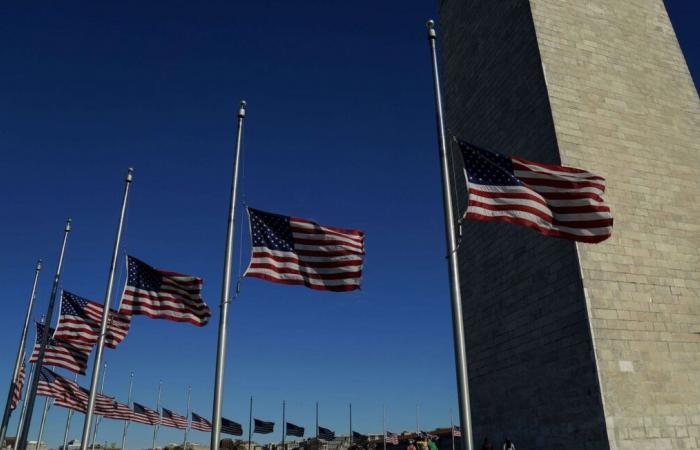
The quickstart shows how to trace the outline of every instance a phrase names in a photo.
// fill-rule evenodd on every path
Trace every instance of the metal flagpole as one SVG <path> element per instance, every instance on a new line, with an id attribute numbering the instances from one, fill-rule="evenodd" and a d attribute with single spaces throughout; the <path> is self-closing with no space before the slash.
<path id="1" fill-rule="evenodd" d="M 384 403 L 383 408 L 382 424 L 383 438 L 383 450 L 386 450 L 386 424 L 385 426 L 386 418 L 386 407 Z"/>
<path id="2" fill-rule="evenodd" d="M 49 397 L 45 397 L 45 401 L 44 408 L 42 414 L 38 436 L 38 438 L 36 443 L 35 450 L 39 450 L 41 441 L 43 437 L 45 423 L 47 414 L 50 407 L 50 400 L 53 400 Z"/>
<path id="3" fill-rule="evenodd" d="M 162 387 L 163 381 L 162 383 L 162 379 L 159 383 L 158 393 L 157 400 L 157 407 L 156 411 L 158 412 L 159 419 L 158 417 L 158 423 L 155 425 L 153 435 L 152 445 L 151 450 L 155 450 L 155 446 L 157 434 L 158 431 L 161 423 L 161 419 L 162 415 L 161 410 L 160 403 Z"/>
<path id="4" fill-rule="evenodd" d="M 235 215 L 239 165 L 243 125 L 246 109 L 246 101 L 241 101 L 238 117 L 238 123 L 232 182 L 230 194 L 230 199 L 223 274 L 217 349 L 213 404 L 211 441 L 210 450 L 219 450 L 219 445 L 221 426 L 221 413 L 223 397 L 223 382 L 227 334 L 228 308 L 230 300 L 230 291 L 235 223 Z"/>
<path id="5" fill-rule="evenodd" d="M 82 433 L 80 450 L 86 450 L 87 448 L 92 421 L 97 391 L 97 385 L 99 378 L 106 335 L 117 261 L 127 204 L 128 196 L 132 180 L 133 168 L 129 168 L 125 180 L 125 184 L 121 206 L 120 214 L 109 271 L 101 321 L 100 333 L 97 344 L 90 386 L 90 391 L 85 416 Z"/>
<path id="6" fill-rule="evenodd" d="M 420 433 L 419 420 L 419 402 L 417 402 L 416 405 L 416 431 L 417 437 L 418 437 Z"/>
<path id="7" fill-rule="evenodd" d="M 316 436 L 317 450 L 320 450 L 319 431 L 318 432 L 319 422 L 319 403 L 320 402 L 316 401 Z"/>
<path id="8" fill-rule="evenodd" d="M 93 435 L 91 443 L 91 450 L 95 450 L 95 443 L 100 422 L 101 422 L 101 417 L 97 416 L 99 417 L 95 420 Z M 100 394 L 103 394 L 104 390 L 104 386 L 106 375 L 107 363 L 105 362 L 104 364 L 101 383 Z"/>
<path id="9" fill-rule="evenodd" d="M 128 391 L 128 395 L 127 406 L 132 410 L 132 392 L 134 373 L 135 372 L 131 371 Z M 127 433 L 128 427 L 130 423 L 130 420 L 125 420 L 124 423 L 122 439 L 121 449 L 126 450 L 126 445 Z M 62 449 L 65 450 L 67 449 Z"/>
<path id="10" fill-rule="evenodd" d="M 451 184 L 449 173 L 449 169 L 441 90 L 437 58 L 436 41 L 437 37 L 434 27 L 434 21 L 429 20 L 427 24 L 432 63 L 432 69 L 434 85 L 436 116 L 441 164 L 443 203 L 444 210 L 451 290 L 451 298 L 454 348 L 459 402 L 460 423 L 462 432 L 461 450 L 472 450 L 473 446 L 471 423 L 471 415 L 469 397 L 467 362 L 465 344 L 465 335 L 462 310 L 461 293 L 457 253 L 457 241 L 455 225 Z"/>
<path id="11" fill-rule="evenodd" d="M 282 450 L 285 450 L 285 445 L 286 425 L 286 402 L 287 401 L 283 400 L 282 405 Z"/>
<path id="12" fill-rule="evenodd" d="M 25 394 L 24 399 L 22 403 L 22 407 L 20 412 L 16 433 L 15 432 L 16 437 L 14 445 L 12 450 L 18 450 L 19 439 L 18 438 L 20 435 L 23 427 L 27 404 L 26 399 L 26 394 L 27 394 L 34 375 L 34 369 L 35 365 L 30 363 L 30 369 L 29 374 L 27 380 L 27 387 L 25 390 Z"/>
<path id="13" fill-rule="evenodd" d="M 46 314 L 46 321 L 34 370 L 36 375 L 32 379 L 31 385 L 26 394 L 26 409 L 24 415 L 24 424 L 18 437 L 18 449 L 25 450 L 27 446 L 27 440 L 37 393 L 39 377 L 45 356 L 46 347 L 49 337 L 50 325 L 58 289 L 67 241 L 68 235 L 71 230 L 71 219 L 68 219 L 65 225 L 63 238 L 56 271 L 54 278 Z"/>
<path id="14" fill-rule="evenodd" d="M 252 436 L 252 418 L 253 402 L 253 398 L 251 395 L 250 399 L 249 416 L 249 423 L 248 444 L 248 450 L 251 450 Z"/>
<path id="15" fill-rule="evenodd" d="M 21 335 L 17 353 L 16 360 L 11 380 L 2 421 L 0 428 L 0 444 L 4 444 L 10 417 L 12 412 L 11 405 L 16 381 L 19 375 L 24 357 L 25 348 L 34 300 L 40 271 L 41 271 L 41 259 L 36 263 L 34 278 L 30 296 Z"/>
<path id="16" fill-rule="evenodd" d="M 353 444 L 353 439 L 352 420 L 352 405 L 353 404 L 349 403 L 349 429 L 350 427 L 349 434 L 349 440 L 350 444 Z"/>
<path id="17" fill-rule="evenodd" d="M 187 450 L 187 441 L 189 424 L 189 420 L 191 404 L 191 386 L 188 386 L 187 397 L 187 406 L 186 421 L 184 435 L 183 450 Z"/>
<path id="18" fill-rule="evenodd" d="M 451 430 L 452 450 L 455 450 L 455 440 L 454 429 L 453 416 L 453 412 L 451 408 L 450 410 L 450 416 Z"/>
<path id="19" fill-rule="evenodd" d="M 58 450 L 66 450 L 69 432 L 71 422 L 73 413 L 73 409 L 68 409 L 66 423 L 64 431 L 63 444 L 62 448 Z M 74 377 L 74 382 L 77 382 L 77 378 L 78 376 L 76 373 Z"/>

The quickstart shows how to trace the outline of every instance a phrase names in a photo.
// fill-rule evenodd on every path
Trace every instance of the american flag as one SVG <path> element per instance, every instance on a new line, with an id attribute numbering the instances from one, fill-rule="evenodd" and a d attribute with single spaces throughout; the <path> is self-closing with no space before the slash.
<path id="1" fill-rule="evenodd" d="M 301 285 L 320 290 L 341 291 L 350 291 L 360 288 L 364 255 L 364 233 L 360 231 L 322 226 L 316 223 L 303 219 L 285 216 L 248 208 L 252 238 L 252 257 L 245 276 L 254 277 L 277 283 Z"/>
<path id="2" fill-rule="evenodd" d="M 459 427 L 453 426 L 452 429 L 452 436 L 457 437 L 461 437 L 461 432 Z"/>
<path id="3" fill-rule="evenodd" d="M 227 434 L 237 436 L 242 436 L 243 432 L 241 424 L 222 417 L 221 420 L 221 432 Z"/>
<path id="4" fill-rule="evenodd" d="M 398 445 L 399 441 L 398 435 L 394 433 L 388 431 L 386 432 L 385 441 L 388 443 L 394 445 Z"/>
<path id="5" fill-rule="evenodd" d="M 133 413 L 131 419 L 131 421 L 143 424 L 150 425 L 156 425 L 159 423 L 160 417 L 156 411 L 138 403 L 134 402 L 133 405 Z"/>
<path id="6" fill-rule="evenodd" d="M 127 256 L 128 276 L 120 307 L 120 313 L 134 315 L 143 315 L 156 319 L 163 319 L 178 322 L 188 322 L 198 326 L 203 326 L 207 324 L 212 313 L 202 298 L 201 293 L 203 282 L 201 278 L 177 273 L 159 270 L 131 256 Z"/>
<path id="7" fill-rule="evenodd" d="M 50 397 L 55 399 L 54 404 L 63 407 L 85 413 L 87 408 L 89 393 L 87 389 L 81 387 L 75 382 L 62 377 L 46 367 L 42 367 L 40 374 L 37 391 L 38 395 Z M 99 415 L 109 407 L 114 400 L 110 397 L 101 394 L 97 394 L 95 408 L 95 413 Z"/>
<path id="8" fill-rule="evenodd" d="M 49 336 L 44 357 L 43 364 L 47 366 L 54 366 L 63 368 L 72 372 L 84 375 L 87 367 L 88 356 L 92 348 L 92 345 L 83 343 L 71 343 L 57 340 L 52 337 L 55 330 L 49 327 Z M 33 363 L 37 361 L 45 327 L 43 324 L 37 322 L 37 339 L 32 353 L 29 362 Z"/>
<path id="9" fill-rule="evenodd" d="M 162 407 L 161 425 L 168 427 L 180 429 L 184 430 L 187 426 L 187 418 L 179 415 L 168 409 Z"/>
<path id="10" fill-rule="evenodd" d="M 318 429 L 318 435 L 319 439 L 325 440 L 327 441 L 331 441 L 335 439 L 335 433 L 331 430 L 330 429 L 319 426 Z"/>
<path id="11" fill-rule="evenodd" d="M 80 342 L 92 345 L 97 344 L 101 328 L 101 323 L 103 311 L 103 305 L 83 298 L 63 290 L 61 297 L 60 315 L 54 338 L 70 342 Z M 105 338 L 105 345 L 111 348 L 116 348 L 116 345 L 122 341 L 129 331 L 132 316 L 119 313 L 111 308 L 108 318 L 107 332 Z"/>
<path id="12" fill-rule="evenodd" d="M 291 423 L 287 422 L 286 425 L 286 435 L 290 436 L 303 437 L 304 435 L 304 431 L 305 431 L 303 427 L 295 425 Z"/>
<path id="13" fill-rule="evenodd" d="M 369 437 L 358 432 L 353 431 L 352 434 L 352 442 L 357 443 L 362 443 L 367 441 Z"/>
<path id="14" fill-rule="evenodd" d="M 13 382 L 13 389 L 10 408 L 12 410 L 16 409 L 17 406 L 22 397 L 22 392 L 25 379 L 25 366 L 24 361 L 20 368 L 17 379 Z"/>
<path id="15" fill-rule="evenodd" d="M 196 413 L 192 412 L 191 414 L 192 418 L 191 423 L 191 428 L 199 431 L 208 432 L 212 432 L 212 424 L 206 419 Z"/>
<path id="16" fill-rule="evenodd" d="M 488 151 L 464 142 L 460 142 L 465 174 L 468 181 L 468 206 L 464 218 L 485 221 L 503 221 L 529 227 L 544 235 L 584 242 L 596 243 L 611 237 L 613 220 L 609 207 L 602 197 L 605 190 L 605 179 L 585 170 L 562 166 L 537 163 Z"/>
<path id="17" fill-rule="evenodd" d="M 106 418 L 118 420 L 132 420 L 133 413 L 127 404 L 120 403 L 113 400 L 109 408 L 104 408 L 101 415 Z"/>
<path id="18" fill-rule="evenodd" d="M 261 434 L 268 434 L 274 432 L 274 422 L 268 422 L 257 419 L 254 419 L 254 433 Z"/>

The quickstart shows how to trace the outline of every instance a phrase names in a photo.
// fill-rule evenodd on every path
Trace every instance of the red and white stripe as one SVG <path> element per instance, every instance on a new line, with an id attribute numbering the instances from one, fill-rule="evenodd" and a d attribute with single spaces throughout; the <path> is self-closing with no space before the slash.
<path id="1" fill-rule="evenodd" d="M 132 412 L 131 421 L 147 425 L 156 425 L 159 423 L 160 417 L 156 411 L 142 405 L 146 413 L 139 413 L 134 410 Z"/>
<path id="2" fill-rule="evenodd" d="M 515 176 L 525 184 L 521 186 L 483 185 L 468 182 L 469 199 L 465 218 L 486 221 L 499 220 L 530 227 L 544 235 L 584 242 L 594 243 L 602 241 L 611 236 L 613 220 L 609 207 L 602 197 L 605 190 L 605 178 L 581 169 L 530 162 L 521 158 L 511 157 Z"/>
<path id="3" fill-rule="evenodd" d="M 22 392 L 25 379 L 25 365 L 26 364 L 22 363 L 17 379 L 14 381 L 10 407 L 13 411 L 17 406 L 22 397 Z"/>
<path id="4" fill-rule="evenodd" d="M 253 246 L 251 261 L 245 275 L 283 284 L 302 285 L 318 290 L 341 291 L 351 291 L 359 288 L 361 283 L 364 255 L 364 233 L 360 231 L 324 226 L 304 219 L 289 217 L 294 244 L 294 251 L 281 251 L 262 246 Z"/>
<path id="5" fill-rule="evenodd" d="M 162 284 L 157 291 L 141 289 L 136 286 L 129 285 L 128 280 L 122 297 L 119 313 L 130 315 L 143 315 L 155 319 L 163 319 L 178 322 L 188 322 L 200 327 L 207 324 L 211 316 L 211 312 L 201 295 L 203 284 L 203 278 L 154 269 L 162 276 Z"/>
<path id="6" fill-rule="evenodd" d="M 162 410 L 161 425 L 167 427 L 175 428 L 184 430 L 187 426 L 187 419 L 183 416 L 177 414 L 170 410 L 163 408 Z"/>
<path id="7" fill-rule="evenodd" d="M 93 345 L 81 343 L 72 343 L 56 340 L 50 336 L 45 349 L 43 365 L 59 367 L 84 376 L 87 366 L 88 357 Z M 37 361 L 40 350 L 40 343 L 37 342 L 30 357 L 29 363 L 33 363 Z M 55 330 L 50 329 L 50 334 Z"/>
<path id="8" fill-rule="evenodd" d="M 92 345 L 96 345 L 100 334 L 103 309 L 103 305 L 89 300 L 83 310 L 88 319 L 87 321 L 84 317 L 64 314 L 60 315 L 54 336 L 54 338 L 70 342 L 81 342 Z M 114 348 L 127 336 L 131 323 L 131 316 L 127 314 L 122 314 L 111 308 L 108 318 L 107 331 L 105 337 L 105 347 Z"/>
<path id="9" fill-rule="evenodd" d="M 120 420 L 132 420 L 133 413 L 130 408 L 126 404 L 120 403 L 116 401 L 112 401 L 110 406 L 108 407 L 101 408 L 100 412 L 102 416 L 109 419 Z"/>
<path id="10" fill-rule="evenodd" d="M 212 432 L 212 424 L 206 419 L 194 413 L 192 415 L 191 427 L 192 429 L 204 432 Z"/>
<path id="11" fill-rule="evenodd" d="M 394 433 L 388 432 L 387 432 L 385 437 L 386 443 L 388 443 L 394 445 L 398 445 L 399 441 L 398 435 Z"/>

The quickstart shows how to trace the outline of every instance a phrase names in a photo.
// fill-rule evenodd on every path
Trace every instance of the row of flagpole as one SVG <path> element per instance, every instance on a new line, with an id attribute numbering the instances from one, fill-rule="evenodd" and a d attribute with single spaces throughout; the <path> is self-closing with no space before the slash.
<path id="1" fill-rule="evenodd" d="M 441 166 L 444 214 L 450 278 L 454 345 L 461 429 L 464 437 L 461 441 L 463 450 L 472 450 L 472 444 L 465 343 L 457 254 L 457 238 L 446 139 L 436 45 L 436 34 L 433 21 L 428 21 L 428 38 L 431 53 L 439 150 Z M 219 450 L 223 395 L 223 385 L 227 338 L 228 308 L 231 301 L 231 279 L 238 179 L 244 118 L 246 113 L 246 102 L 242 101 L 239 108 L 232 180 L 230 192 L 227 230 L 223 269 L 212 413 L 211 450 Z M 92 423 L 103 354 L 118 254 L 132 177 L 131 167 L 126 177 L 119 218 L 108 277 L 100 330 L 91 379 L 87 408 L 83 425 L 80 450 L 86 450 Z M 39 373 L 43 364 L 49 333 L 43 333 L 34 371 L 23 407 L 24 412 L 20 420 L 22 425 L 17 441 L 17 450 L 25 450 L 38 386 Z M 64 231 L 63 239 L 46 315 L 49 326 L 52 317 L 59 284 L 68 235 L 71 229 L 71 222 L 68 218 Z M 28 325 L 35 294 L 38 277 L 41 266 L 38 262 L 33 286 L 12 379 L 10 395 L 23 357 Z M 0 443 L 6 435 L 10 412 L 8 399 L 0 429 Z M 122 440 L 125 445 L 128 422 L 125 426 Z M 352 418 L 350 418 L 350 439 L 352 443 Z M 157 426 L 154 432 L 154 445 L 157 432 Z"/>

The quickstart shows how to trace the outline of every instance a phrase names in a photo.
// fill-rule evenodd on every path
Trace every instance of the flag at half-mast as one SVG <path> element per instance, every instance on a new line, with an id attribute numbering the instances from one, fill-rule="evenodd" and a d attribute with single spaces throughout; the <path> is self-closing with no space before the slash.
<path id="1" fill-rule="evenodd" d="M 25 379 L 25 365 L 23 361 L 19 373 L 16 380 L 14 381 L 10 407 L 13 411 L 17 406 L 22 397 L 22 392 Z"/>
<path id="2" fill-rule="evenodd" d="M 131 256 L 127 256 L 127 266 L 128 274 L 125 288 L 122 297 L 119 312 L 123 314 L 138 315 L 144 315 L 154 319 L 161 319 L 179 322 L 186 322 L 199 326 L 207 325 L 212 312 L 202 298 L 201 293 L 203 282 L 202 278 L 157 269 Z"/>
<path id="3" fill-rule="evenodd" d="M 135 402 L 133 404 L 133 413 L 131 419 L 134 423 L 135 422 L 148 425 L 156 425 L 159 423 L 160 419 L 158 412 L 143 405 Z"/>
<path id="4" fill-rule="evenodd" d="M 171 410 L 162 407 L 161 425 L 168 427 L 180 429 L 184 430 L 187 426 L 187 418 L 186 418 L 175 413 Z"/>
<path id="5" fill-rule="evenodd" d="M 206 432 L 212 432 L 212 424 L 208 420 L 201 416 L 193 412 L 191 414 L 192 419 L 191 422 L 191 428 L 199 431 Z"/>
<path id="6" fill-rule="evenodd" d="M 252 258 L 244 276 L 258 278 L 277 283 L 303 285 L 313 289 L 335 291 L 351 291 L 360 287 L 364 257 L 364 233 L 360 231 L 323 226 L 309 220 L 275 214 L 248 207 L 252 240 Z"/>
<path id="7" fill-rule="evenodd" d="M 544 235 L 582 242 L 597 243 L 609 238 L 612 234 L 613 220 L 609 207 L 604 200 L 605 178 L 582 169 L 556 165 L 538 163 L 485 150 L 460 140 L 459 144 L 463 160 L 468 192 L 468 205 L 464 218 L 483 221 L 503 221 L 529 227 Z"/>
<path id="8" fill-rule="evenodd" d="M 89 393 L 87 389 L 81 387 L 75 382 L 62 377 L 46 367 L 42 367 L 39 378 L 37 391 L 38 395 L 54 398 L 54 405 L 85 413 L 87 408 Z M 101 415 L 110 409 L 114 399 L 102 394 L 97 394 L 95 408 L 95 413 Z"/>
<path id="9" fill-rule="evenodd" d="M 243 434 L 243 430 L 241 424 L 223 417 L 221 419 L 221 433 L 237 436 L 241 436 Z"/>
<path id="10" fill-rule="evenodd" d="M 46 346 L 43 364 L 47 366 L 53 366 L 60 367 L 83 376 L 87 367 L 88 356 L 92 348 L 90 344 L 60 341 L 53 338 L 54 329 L 48 328 L 49 335 Z M 29 361 L 31 364 L 37 361 L 40 350 L 43 333 L 46 327 L 42 324 L 37 322 L 37 337 L 35 345 Z"/>
<path id="11" fill-rule="evenodd" d="M 318 435 L 319 439 L 327 441 L 331 441 L 335 439 L 335 433 L 331 430 L 330 429 L 319 426 L 318 429 Z"/>
<path id="12" fill-rule="evenodd" d="M 286 425 L 286 435 L 290 436 L 303 437 L 305 429 L 303 427 L 287 422 Z"/>
<path id="13" fill-rule="evenodd" d="M 80 342 L 96 346 L 100 333 L 103 310 L 103 305 L 86 299 L 66 291 L 62 291 L 59 320 L 54 335 L 55 339 L 71 342 Z M 121 314 L 111 308 L 108 318 L 107 332 L 105 336 L 105 346 L 115 348 L 126 336 L 130 328 L 131 316 L 126 314 Z"/>
<path id="14" fill-rule="evenodd" d="M 269 422 L 257 419 L 254 419 L 254 433 L 261 434 L 268 434 L 274 432 L 274 422 Z"/>

